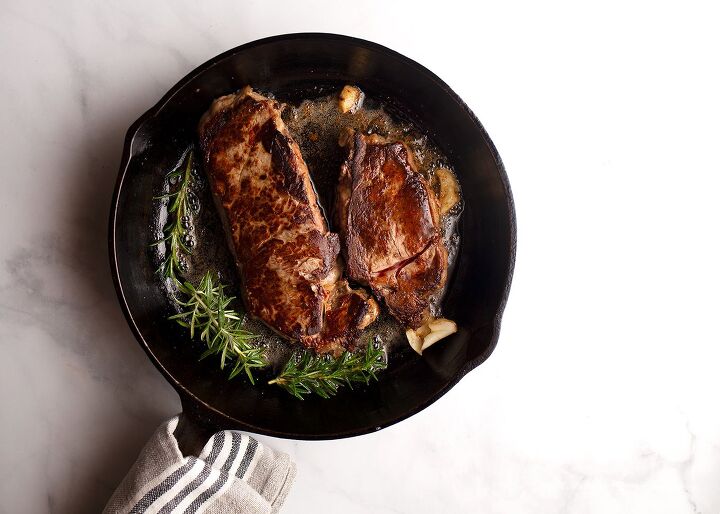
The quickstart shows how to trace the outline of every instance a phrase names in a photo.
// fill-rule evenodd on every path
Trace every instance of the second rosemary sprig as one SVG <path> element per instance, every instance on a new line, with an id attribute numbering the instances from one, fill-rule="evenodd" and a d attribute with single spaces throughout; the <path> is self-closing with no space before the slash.
<path id="1" fill-rule="evenodd" d="M 198 333 L 201 340 L 207 344 L 207 350 L 202 354 L 201 359 L 211 355 L 220 355 L 220 368 L 224 369 L 228 361 L 233 363 L 229 378 L 233 378 L 244 371 L 250 381 L 254 384 L 253 370 L 268 366 L 264 347 L 252 345 L 252 341 L 256 336 L 242 327 L 242 315 L 228 306 L 235 298 L 225 294 L 224 287 L 211 272 L 206 272 L 197 288 L 188 282 L 178 282 L 178 290 L 185 295 L 185 299 L 177 299 L 184 311 L 170 317 L 184 327 L 189 328 L 191 337 Z"/>
<path id="2" fill-rule="evenodd" d="M 299 399 L 313 393 L 325 398 L 335 395 L 341 386 L 346 385 L 351 388 L 354 383 L 369 384 L 370 380 L 377 380 L 376 373 L 386 368 L 387 364 L 385 353 L 382 347 L 370 340 L 364 352 L 353 353 L 346 351 L 338 358 L 334 359 L 327 355 L 319 356 L 308 350 L 303 351 L 300 355 L 293 355 L 286 364 L 278 376 L 268 382 L 279 386 Z"/>

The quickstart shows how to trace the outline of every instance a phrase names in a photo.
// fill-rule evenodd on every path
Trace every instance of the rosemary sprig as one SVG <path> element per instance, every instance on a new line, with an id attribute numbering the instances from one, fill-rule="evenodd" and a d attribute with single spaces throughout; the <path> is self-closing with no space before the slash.
<path id="1" fill-rule="evenodd" d="M 171 279 L 175 282 L 179 282 L 178 273 L 184 271 L 186 264 L 182 254 L 191 252 L 195 242 L 189 232 L 191 227 L 190 218 L 194 194 L 191 190 L 192 180 L 193 151 L 190 151 L 187 158 L 187 163 L 183 171 L 182 167 L 172 171 L 167 175 L 166 179 L 171 187 L 174 183 L 179 182 L 177 190 L 155 198 L 158 199 L 169 199 L 168 220 L 163 229 L 163 237 L 154 243 L 155 246 L 165 242 L 166 255 L 158 271 L 165 277 Z"/>
<path id="2" fill-rule="evenodd" d="M 351 388 L 353 383 L 360 383 L 369 384 L 371 379 L 377 380 L 376 372 L 387 368 L 387 363 L 383 348 L 370 341 L 363 353 L 352 353 L 345 351 L 338 359 L 333 359 L 329 356 L 319 356 L 308 350 L 303 351 L 300 355 L 293 355 L 283 368 L 280 374 L 267 383 L 278 385 L 297 398 L 302 399 L 307 395 L 313 393 L 325 398 L 335 395 L 341 385 L 346 385 Z"/>
<path id="3" fill-rule="evenodd" d="M 186 310 L 169 318 L 190 329 L 191 338 L 198 332 L 201 340 L 207 344 L 207 350 L 202 354 L 201 359 L 211 355 L 220 355 L 220 368 L 224 369 L 227 361 L 235 361 L 228 378 L 233 378 L 242 372 L 246 374 L 252 384 L 255 384 L 252 370 L 266 367 L 268 363 L 263 348 L 252 345 L 251 340 L 257 336 L 242 328 L 242 315 L 228 306 L 234 297 L 225 295 L 224 287 L 208 270 L 196 288 L 188 282 L 178 282 L 178 290 L 187 297 L 183 300 L 178 298 L 178 303 Z"/>

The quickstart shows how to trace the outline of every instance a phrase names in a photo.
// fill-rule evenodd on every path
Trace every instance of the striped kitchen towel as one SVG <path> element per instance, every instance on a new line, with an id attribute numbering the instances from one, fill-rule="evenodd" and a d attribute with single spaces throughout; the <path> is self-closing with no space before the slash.
<path id="1" fill-rule="evenodd" d="M 231 513 L 252 514 L 270 514 L 278 512 L 294 480 L 295 474 L 295 465 L 286 454 L 276 452 L 264 446 L 251 437 L 236 431 L 219 431 L 210 438 L 198 456 L 183 456 L 173 435 L 180 418 L 176 416 L 159 427 L 141 453 L 138 459 L 111 498 L 103 512 L 109 514 L 124 513 L 152 513 L 173 514 L 186 513 L 227 514 Z"/>

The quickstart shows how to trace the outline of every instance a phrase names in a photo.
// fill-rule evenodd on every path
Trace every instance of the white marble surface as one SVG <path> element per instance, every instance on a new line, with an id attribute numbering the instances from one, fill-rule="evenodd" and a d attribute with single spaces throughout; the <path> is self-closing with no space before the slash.
<path id="1" fill-rule="evenodd" d="M 309 30 L 344 33 L 378 41 L 422 62 L 450 83 L 483 121 L 505 160 L 515 194 L 519 226 L 517 269 L 500 342 L 495 354 L 436 404 L 407 421 L 373 435 L 333 442 L 263 441 L 295 456 L 299 477 L 285 507 L 286 513 L 705 513 L 720 513 L 720 414 L 719 245 L 720 95 L 718 17 L 710 2 L 599 2 L 592 8 L 573 2 L 503 2 L 471 8 L 445 1 L 426 8 L 409 3 L 379 2 L 341 11 L 334 2 L 138 2 L 6 1 L 0 7 L 2 191 L 0 198 L 0 335 L 0 513 L 98 513 L 154 427 L 180 409 L 177 397 L 140 350 L 121 316 L 110 280 L 106 251 L 106 218 L 126 128 L 189 70 L 228 48 L 266 35 Z"/>

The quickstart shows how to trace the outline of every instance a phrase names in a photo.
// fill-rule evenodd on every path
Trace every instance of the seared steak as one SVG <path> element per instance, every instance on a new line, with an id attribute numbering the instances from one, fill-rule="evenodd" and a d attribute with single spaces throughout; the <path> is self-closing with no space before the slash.
<path id="1" fill-rule="evenodd" d="M 384 300 L 390 312 L 409 329 L 417 329 L 433 320 L 429 310 L 431 297 L 444 286 L 447 274 L 448 256 L 440 228 L 438 200 L 422 175 L 418 173 L 411 153 L 404 143 L 388 141 L 378 136 L 355 133 L 348 140 L 349 156 L 341 168 L 334 216 L 341 235 L 341 241 L 349 278 L 371 287 L 374 293 Z"/>
<path id="2" fill-rule="evenodd" d="M 223 217 L 242 280 L 243 294 L 247 310 L 282 335 L 322 352 L 333 352 L 352 347 L 357 334 L 377 317 L 377 303 L 362 289 L 352 290 L 342 276 L 342 270 L 338 261 L 339 243 L 337 234 L 329 232 L 299 148 L 281 118 L 281 106 L 275 101 L 258 94 L 247 87 L 239 93 L 217 98 L 200 122 L 199 135 L 204 161 L 216 202 Z"/>

